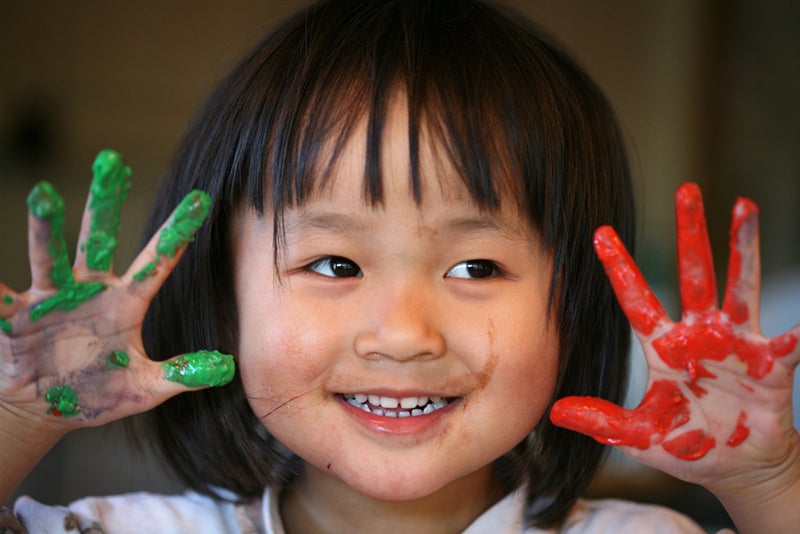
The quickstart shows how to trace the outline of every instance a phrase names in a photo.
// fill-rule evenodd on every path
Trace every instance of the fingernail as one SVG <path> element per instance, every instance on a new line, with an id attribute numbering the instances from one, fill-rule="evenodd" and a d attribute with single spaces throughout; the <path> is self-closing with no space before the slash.
<path id="1" fill-rule="evenodd" d="M 234 376 L 235 368 L 234 358 L 230 355 L 221 353 L 215 350 L 211 351 L 205 350 L 186 354 L 172 360 L 161 363 L 167 379 L 171 381 L 181 383 L 189 387 L 216 386 L 221 386 L 230 382 Z"/>

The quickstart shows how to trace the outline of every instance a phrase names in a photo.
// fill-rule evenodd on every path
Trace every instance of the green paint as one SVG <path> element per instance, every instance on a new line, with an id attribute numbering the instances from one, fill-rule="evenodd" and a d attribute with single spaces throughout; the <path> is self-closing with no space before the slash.
<path id="1" fill-rule="evenodd" d="M 168 380 L 181 383 L 189 387 L 220 386 L 227 384 L 233 377 L 235 370 L 235 364 L 232 356 L 215 351 L 205 351 L 192 352 L 162 363 L 162 368 Z"/>
<path id="2" fill-rule="evenodd" d="M 110 369 L 118 369 L 125 368 L 129 365 L 130 361 L 130 357 L 123 351 L 113 351 L 106 359 L 106 367 Z"/>
<path id="3" fill-rule="evenodd" d="M 197 230 L 202 224 L 208 214 L 210 203 L 210 196 L 203 191 L 193 190 L 181 201 L 170 222 L 160 235 L 156 250 L 158 254 L 173 258 L 178 250 L 187 243 L 192 241 Z"/>
<path id="4" fill-rule="evenodd" d="M 0 330 L 7 334 L 11 334 L 12 329 L 11 324 L 7 321 L 1 318 L 0 319 Z"/>
<path id="5" fill-rule="evenodd" d="M 50 236 L 48 240 L 48 251 L 53 261 L 51 272 L 51 279 L 56 287 L 61 287 L 73 281 L 73 275 L 67 252 L 65 241 L 63 236 L 64 214 L 64 202 L 53 186 L 46 181 L 42 181 L 35 186 L 29 195 L 27 201 L 30 212 L 37 218 L 50 223 Z"/>
<path id="6" fill-rule="evenodd" d="M 63 311 L 68 311 L 74 309 L 97 294 L 105 289 L 107 285 L 101 282 L 72 282 L 62 287 L 53 295 L 32 308 L 30 314 L 30 318 L 32 322 L 51 312 L 58 310 Z"/>
<path id="7" fill-rule="evenodd" d="M 134 280 L 141 281 L 149 277 L 154 275 L 156 272 L 156 264 L 153 262 L 149 262 L 139 271 L 133 275 Z"/>
<path id="8" fill-rule="evenodd" d="M 92 166 L 93 174 L 93 180 L 90 188 L 91 196 L 89 207 L 92 211 L 90 231 L 88 239 L 85 245 L 87 266 L 91 269 L 98 270 L 109 270 L 117 243 L 117 236 L 119 229 L 121 206 L 130 188 L 130 182 L 131 168 L 125 164 L 120 154 L 112 150 L 103 150 L 97 156 Z"/>
<path id="9" fill-rule="evenodd" d="M 7 294 L 6 294 L 4 295 L 3 296 L 3 302 L 8 305 L 9 305 L 13 304 L 14 300 L 13 297 Z"/>
<path id="10" fill-rule="evenodd" d="M 48 391 L 45 396 L 45 400 L 49 403 L 50 407 L 48 413 L 58 417 L 72 417 L 79 414 L 80 407 L 79 407 L 77 394 L 70 386 L 66 384 L 62 386 L 55 386 Z"/>

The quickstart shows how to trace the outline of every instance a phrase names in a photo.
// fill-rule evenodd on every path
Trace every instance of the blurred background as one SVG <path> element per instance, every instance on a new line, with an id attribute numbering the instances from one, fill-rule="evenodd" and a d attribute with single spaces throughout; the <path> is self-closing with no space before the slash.
<path id="1" fill-rule="evenodd" d="M 766 334 L 779 334 L 800 320 L 800 34 L 800 3 L 784 0 L 605 0 L 501 1 L 529 17 L 560 41 L 598 82 L 616 109 L 627 140 L 635 176 L 640 223 L 638 263 L 674 318 L 678 316 L 673 197 L 676 187 L 685 180 L 698 182 L 703 190 L 720 283 L 724 284 L 730 210 L 737 196 L 748 196 L 760 204 L 764 285 L 762 324 Z M 19 291 L 30 284 L 26 256 L 25 197 L 34 183 L 45 178 L 55 184 L 67 202 L 66 239 L 74 243 L 89 181 L 91 161 L 99 150 L 110 146 L 122 152 L 134 170 L 133 187 L 123 211 L 123 225 L 117 266 L 129 263 L 157 184 L 188 120 L 224 73 L 276 22 L 308 2 L 299 0 L 164 1 L 112 2 L 93 0 L 18 2 L 3 0 L 0 4 L 0 238 L 6 258 L 0 271 L 1 279 Z M 135 490 L 180 491 L 180 486 L 147 454 L 131 450 L 120 425 L 77 432 L 64 439 L 18 489 L 46 503 L 65 503 L 78 497 Z M 684 484 L 614 454 L 592 490 L 593 495 L 616 496 L 666 504 L 690 514 L 710 530 L 729 524 L 726 515 L 714 498 L 700 488 Z M 638 404 L 645 371 L 637 354 L 629 405 Z"/>

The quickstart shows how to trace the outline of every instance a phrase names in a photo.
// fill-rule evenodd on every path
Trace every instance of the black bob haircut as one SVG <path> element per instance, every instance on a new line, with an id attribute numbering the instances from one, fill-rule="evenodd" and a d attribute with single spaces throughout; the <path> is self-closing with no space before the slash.
<path id="1" fill-rule="evenodd" d="M 279 220 L 285 207 L 302 204 L 313 192 L 359 120 L 368 119 L 365 167 L 365 202 L 381 203 L 381 140 L 389 102 L 399 89 L 408 101 L 411 178 L 418 201 L 420 132 L 434 132 L 480 209 L 492 210 L 511 197 L 536 228 L 554 261 L 550 297 L 559 333 L 560 355 L 557 385 L 551 403 L 566 395 L 594 395 L 620 403 L 626 381 L 630 329 L 592 248 L 593 231 L 602 224 L 612 224 L 632 251 L 634 231 L 633 196 L 626 156 L 613 112 L 598 88 L 573 62 L 526 23 L 485 4 L 470 0 L 331 0 L 316 4 L 290 19 L 265 38 L 222 83 L 191 124 L 159 192 L 147 228 L 151 236 L 190 189 L 204 189 L 213 199 L 209 218 L 153 302 L 144 323 L 145 347 L 154 360 L 209 348 L 237 353 L 237 318 L 231 260 L 231 219 L 245 207 Z M 166 460 L 192 489 L 209 494 L 212 486 L 230 489 L 244 499 L 261 495 L 265 486 L 281 487 L 301 470 L 302 462 L 267 433 L 250 407 L 238 375 L 228 386 L 176 396 L 151 413 L 150 428 Z M 545 415 L 530 436 L 495 465 L 510 486 L 528 485 L 532 525 L 557 525 L 589 484 L 603 457 L 604 447 L 590 438 L 553 426 Z"/>

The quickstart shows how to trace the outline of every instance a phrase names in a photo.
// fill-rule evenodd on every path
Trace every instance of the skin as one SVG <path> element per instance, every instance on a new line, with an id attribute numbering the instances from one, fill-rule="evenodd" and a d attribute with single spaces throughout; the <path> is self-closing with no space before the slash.
<path id="1" fill-rule="evenodd" d="M 75 263 L 70 267 L 62 234 L 64 205 L 50 184 L 38 184 L 29 198 L 29 251 L 32 285 L 27 291 L 17 292 L 0 283 L 0 319 L 10 327 L 0 336 L 0 466 L 0 500 L 5 502 L 25 475 L 62 436 L 77 428 L 97 426 L 148 410 L 174 395 L 191 389 L 181 382 L 167 379 L 161 362 L 151 361 L 144 352 L 141 337 L 141 324 L 150 301 L 179 259 L 186 243 L 194 236 L 191 228 L 184 233 L 184 246 L 177 242 L 171 256 L 158 256 L 159 231 L 120 277 L 109 271 L 90 269 L 85 245 L 78 247 Z M 92 206 L 89 200 L 77 242 L 87 243 L 92 232 Z M 134 274 L 142 270 L 159 257 L 159 269 L 144 280 L 134 280 Z M 87 299 L 70 297 L 66 292 L 93 287 L 103 288 Z M 31 313 L 47 305 L 59 313 Z M 195 216 L 192 224 L 196 230 L 203 217 Z M 213 369 L 213 361 L 207 360 L 205 369 L 210 374 Z M 230 375 L 232 369 L 228 361 L 224 370 Z M 199 197 L 195 192 L 187 203 Z M 68 302 L 69 306 L 56 306 L 60 302 Z"/>
<path id="2" fill-rule="evenodd" d="M 672 323 L 612 229 L 602 227 L 596 234 L 595 247 L 622 306 L 644 348 L 649 368 L 649 386 L 641 405 L 629 411 L 598 398 L 572 397 L 558 401 L 549 416 L 554 423 L 586 434 L 603 443 L 619 445 L 631 456 L 686 480 L 706 486 L 719 497 L 741 530 L 784 532 L 797 518 L 788 517 L 781 505 L 800 496 L 797 478 L 800 474 L 800 438 L 792 425 L 791 406 L 792 377 L 800 356 L 800 326 L 771 339 L 760 332 L 758 300 L 760 269 L 758 250 L 758 209 L 752 201 L 740 198 L 733 210 L 728 283 L 721 309 L 717 303 L 717 292 L 700 191 L 695 184 L 684 184 L 676 195 L 679 261 L 683 318 Z M 775 530 L 766 529 L 764 519 L 769 509 L 775 510 Z M 729 466 L 721 474 L 718 465 Z M 757 501 L 763 509 L 751 506 Z"/>
<path id="3" fill-rule="evenodd" d="M 516 213 L 501 212 L 480 223 L 452 225 L 470 202 L 430 152 L 423 157 L 424 185 L 422 205 L 409 202 L 405 153 L 386 158 L 386 203 L 366 208 L 360 195 L 361 154 L 352 149 L 328 188 L 309 204 L 286 214 L 289 225 L 286 260 L 273 271 L 269 219 L 241 212 L 235 228 L 234 254 L 238 305 L 242 307 L 242 376 L 252 405 L 269 429 L 307 458 L 307 470 L 280 501 L 285 522 L 302 533 L 358 526 L 378 530 L 371 520 L 400 531 L 418 531 L 435 524 L 446 530 L 460 530 L 502 494 L 487 465 L 540 418 L 552 386 L 550 312 L 535 307 L 546 300 L 547 262 L 530 233 L 515 231 Z M 672 475 L 707 486 L 727 508 L 740 532 L 794 532 L 800 520 L 800 443 L 791 418 L 792 375 L 800 357 L 796 341 L 800 327 L 774 339 L 763 338 L 758 327 L 758 217 L 744 202 L 734 209 L 731 274 L 722 309 L 704 307 L 712 273 L 708 259 L 682 262 L 681 279 L 700 291 L 683 293 L 689 305 L 680 324 L 668 320 L 632 261 L 609 229 L 598 233 L 597 246 L 620 301 L 644 346 L 651 375 L 647 398 L 654 412 L 627 411 L 590 399 L 564 400 L 562 422 L 601 439 L 645 436 L 650 446 L 622 445 L 629 454 Z M 145 411 L 189 387 L 166 379 L 161 362 L 151 362 L 142 349 L 140 326 L 150 300 L 181 255 L 159 256 L 157 234 L 122 276 L 89 269 L 80 250 L 72 267 L 75 282 L 99 281 L 108 288 L 73 309 L 30 320 L 29 309 L 57 293 L 64 278 L 51 276 L 62 252 L 52 246 L 58 217 L 42 217 L 54 204 L 34 202 L 28 219 L 32 288 L 18 293 L 0 283 L 0 318 L 12 328 L 0 338 L 0 498 L 5 501 L 25 475 L 64 434 L 77 428 L 95 426 Z M 423 439 L 363 424 L 332 397 L 365 389 L 384 394 L 437 392 L 460 399 Z M 731 333 L 727 340 L 749 340 L 775 358 L 729 356 L 723 359 L 665 357 L 653 343 L 683 325 L 690 346 L 708 329 L 688 327 L 704 324 Z M 465 258 L 502 256 L 508 239 L 514 243 L 513 259 L 499 262 L 506 276 L 468 281 Z M 332 279 L 332 254 L 353 256 L 364 276 Z M 53 400 L 80 408 L 73 417 L 44 416 Z M 130 356 L 128 367 L 109 370 L 105 364 L 111 347 Z M 686 253 L 704 259 L 702 237 L 685 239 Z M 157 272 L 137 282 L 132 277 L 160 257 Z M 695 214 L 686 231 L 706 232 Z M 66 385 L 75 392 L 76 403 L 53 387 Z M 83 224 L 78 242 L 86 242 L 91 225 Z M 323 249 L 293 255 L 299 246 Z M 589 419 L 586 408 L 596 408 L 597 421 Z M 393 145 L 406 136 L 388 135 Z"/>
<path id="4" fill-rule="evenodd" d="M 251 406 L 269 431 L 307 462 L 303 473 L 283 497 L 282 511 L 291 532 L 343 531 L 356 524 L 362 531 L 460 531 L 505 493 L 491 474 L 491 463 L 525 437 L 544 414 L 555 383 L 558 342 L 550 310 L 546 306 L 551 263 L 527 221 L 511 208 L 488 214 L 477 209 L 450 166 L 437 158 L 432 146 L 422 156 L 422 204 L 415 204 L 409 185 L 407 129 L 403 107 L 397 106 L 390 115 L 384 150 L 384 201 L 376 207 L 364 202 L 362 183 L 364 128 L 355 133 L 332 177 L 330 186 L 305 205 L 285 211 L 286 241 L 277 271 L 273 260 L 271 216 L 242 213 L 235 226 L 234 272 L 240 332 L 239 361 L 241 375 Z M 445 413 L 424 428 L 405 431 L 393 428 L 388 417 L 376 417 L 369 425 L 355 417 L 339 395 L 359 392 L 396 397 L 430 395 L 456 398 Z M 468 260 L 491 260 L 500 269 L 487 268 L 487 278 L 470 278 Z M 343 271 L 357 276 L 336 276 Z"/>

